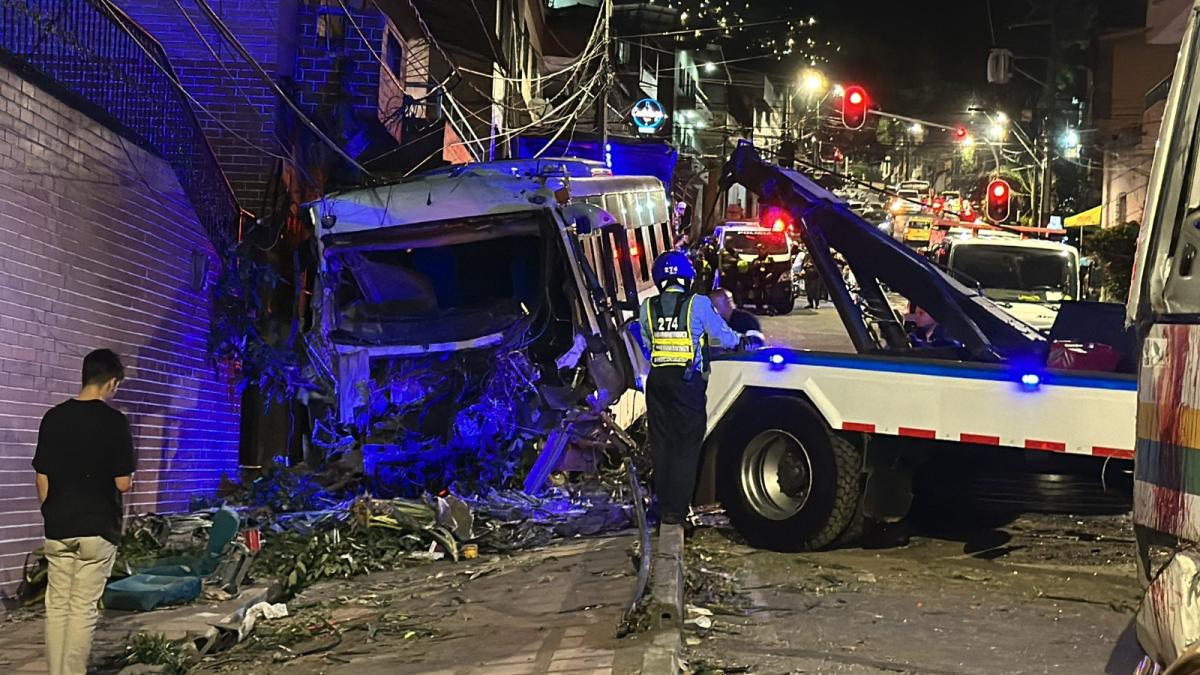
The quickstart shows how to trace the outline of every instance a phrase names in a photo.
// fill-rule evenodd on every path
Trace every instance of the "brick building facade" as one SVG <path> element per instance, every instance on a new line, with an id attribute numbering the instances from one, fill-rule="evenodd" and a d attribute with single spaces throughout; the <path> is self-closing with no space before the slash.
<path id="1" fill-rule="evenodd" d="M 171 168 L 162 160 L 8 70 L 0 66 L 0 283 L 0 503 L 0 586 L 11 589 L 26 554 L 41 544 L 42 528 L 30 464 L 40 417 L 49 407 L 77 393 L 81 358 L 93 348 L 110 347 L 121 353 L 129 367 L 129 378 L 120 391 L 116 405 L 125 411 L 133 427 L 137 458 L 136 485 L 126 500 L 127 512 L 183 510 L 192 496 L 212 494 L 222 474 L 236 472 L 239 410 L 231 382 L 209 360 L 207 346 L 211 306 L 209 287 L 217 272 L 217 256 Z"/>
<path id="2" fill-rule="evenodd" d="M 228 0 L 209 3 L 250 55 L 329 135 L 353 156 L 367 145 L 361 124 L 349 124 L 346 113 L 360 121 L 378 118 L 381 65 L 375 55 L 383 53 L 387 20 L 371 1 L 363 0 Z M 298 124 L 268 82 L 221 36 L 195 3 L 185 2 L 186 16 L 174 0 L 123 0 L 121 7 L 163 46 L 182 85 L 197 100 L 196 113 L 222 167 L 244 208 L 261 215 L 268 210 L 267 199 L 280 157 L 303 157 L 305 149 L 290 133 Z M 335 103 L 344 98 L 349 104 L 344 111 L 335 110 Z"/>

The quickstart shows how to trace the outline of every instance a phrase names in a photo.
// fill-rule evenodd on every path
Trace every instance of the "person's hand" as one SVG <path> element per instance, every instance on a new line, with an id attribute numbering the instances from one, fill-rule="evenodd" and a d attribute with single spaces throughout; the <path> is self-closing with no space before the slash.
<path id="1" fill-rule="evenodd" d="M 741 336 L 739 343 L 738 350 L 743 352 L 757 350 L 765 346 L 765 337 L 761 332 L 754 330 L 750 330 Z"/>

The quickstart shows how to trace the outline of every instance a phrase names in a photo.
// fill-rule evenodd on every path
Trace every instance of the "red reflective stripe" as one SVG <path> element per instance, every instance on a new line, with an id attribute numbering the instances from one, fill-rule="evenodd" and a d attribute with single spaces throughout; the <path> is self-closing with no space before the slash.
<path id="1" fill-rule="evenodd" d="M 966 433 L 961 433 L 960 438 L 961 442 L 981 444 L 992 445 L 1000 445 L 1000 438 L 997 436 Z"/>
<path id="2" fill-rule="evenodd" d="M 874 433 L 876 428 L 874 424 L 851 422 L 844 422 L 842 426 L 843 430 L 870 433 Z"/>
<path id="3" fill-rule="evenodd" d="M 1026 439 L 1024 446 L 1027 449 L 1032 449 L 1059 452 L 1066 452 L 1066 444 L 1061 442 L 1046 441 L 1031 439 Z"/>
<path id="4" fill-rule="evenodd" d="M 1130 450 L 1111 448 L 1100 446 L 1093 446 L 1092 453 L 1094 456 L 1118 458 L 1123 459 L 1134 459 L 1134 452 Z"/>
<path id="5" fill-rule="evenodd" d="M 898 435 L 902 436 L 928 439 L 932 439 L 936 438 L 936 434 L 935 430 L 927 429 L 904 427 L 898 427 Z"/>

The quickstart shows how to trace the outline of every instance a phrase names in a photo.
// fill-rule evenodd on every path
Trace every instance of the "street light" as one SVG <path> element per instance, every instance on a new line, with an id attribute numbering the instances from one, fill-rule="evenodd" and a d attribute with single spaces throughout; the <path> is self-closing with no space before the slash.
<path id="1" fill-rule="evenodd" d="M 704 64 L 704 69 L 706 73 L 712 73 L 716 71 L 718 66 L 713 62 L 709 61 Z"/>
<path id="2" fill-rule="evenodd" d="M 1009 121 L 1008 116 L 1002 111 L 998 111 L 995 115 L 995 119 L 998 124 L 1003 125 L 1007 125 Z"/>
<path id="3" fill-rule="evenodd" d="M 819 93 L 824 90 L 826 83 L 825 77 L 818 71 L 809 69 L 803 73 L 802 80 L 802 86 L 806 92 L 811 95 Z"/>
<path id="4" fill-rule="evenodd" d="M 1006 128 L 1002 124 L 996 123 L 989 128 L 990 135 L 996 140 L 1003 140 L 1006 134 Z"/>
<path id="5" fill-rule="evenodd" d="M 1080 144 L 1080 138 L 1078 132 L 1074 129 L 1068 128 L 1063 134 L 1060 140 L 1060 144 L 1064 149 L 1075 148 Z"/>

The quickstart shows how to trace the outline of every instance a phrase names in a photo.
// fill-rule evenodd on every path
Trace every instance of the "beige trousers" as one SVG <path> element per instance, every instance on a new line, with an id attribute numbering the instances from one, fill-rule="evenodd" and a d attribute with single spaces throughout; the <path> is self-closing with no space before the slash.
<path id="1" fill-rule="evenodd" d="M 48 585 L 46 593 L 46 616 L 45 635 L 49 675 L 86 675 L 93 634 L 99 615 L 98 605 L 115 560 L 117 547 L 98 535 L 57 540 L 46 539 L 44 550 L 48 565 Z"/>

